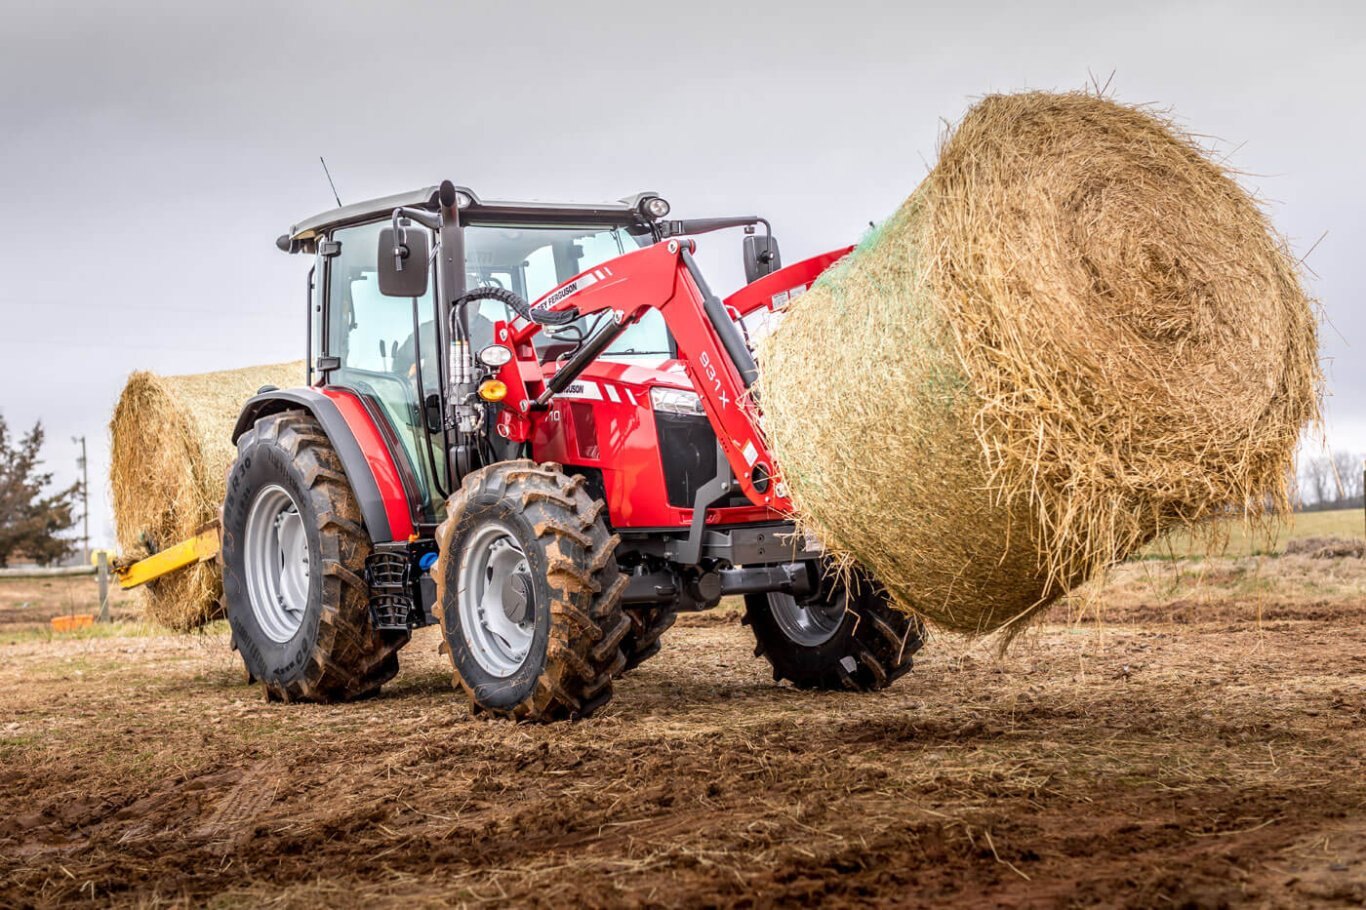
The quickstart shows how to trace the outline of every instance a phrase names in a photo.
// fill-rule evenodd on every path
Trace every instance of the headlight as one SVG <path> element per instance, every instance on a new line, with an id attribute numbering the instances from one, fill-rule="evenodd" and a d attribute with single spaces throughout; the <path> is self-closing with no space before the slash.
<path id="1" fill-rule="evenodd" d="M 664 387 L 653 387 L 650 392 L 651 403 L 654 410 L 667 413 L 691 416 L 705 415 L 699 396 L 695 392 Z"/>
<path id="2" fill-rule="evenodd" d="M 489 367 L 500 367 L 512 360 L 512 351 L 507 347 L 495 344 L 483 348 L 478 355 L 479 361 Z"/>
<path id="3" fill-rule="evenodd" d="M 661 197 L 653 196 L 645 198 L 642 202 L 642 208 L 644 213 L 649 217 L 655 219 L 662 218 L 669 214 L 671 208 L 668 202 Z"/>

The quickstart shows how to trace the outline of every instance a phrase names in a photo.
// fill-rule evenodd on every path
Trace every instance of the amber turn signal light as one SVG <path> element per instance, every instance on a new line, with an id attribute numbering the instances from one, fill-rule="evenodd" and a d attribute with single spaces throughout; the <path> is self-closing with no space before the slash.
<path id="1" fill-rule="evenodd" d="M 478 393 L 479 397 L 488 402 L 500 402 L 506 397 L 508 389 L 505 383 L 496 379 L 488 379 L 481 383 L 478 389 Z"/>

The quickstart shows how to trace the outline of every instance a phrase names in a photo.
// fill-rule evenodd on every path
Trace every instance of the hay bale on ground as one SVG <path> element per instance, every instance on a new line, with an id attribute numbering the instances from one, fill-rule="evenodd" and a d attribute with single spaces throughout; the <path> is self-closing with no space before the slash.
<path id="1" fill-rule="evenodd" d="M 163 377 L 140 371 L 132 374 L 117 403 L 111 423 L 111 484 L 118 542 L 123 558 L 138 559 L 185 539 L 218 516 L 225 489 L 226 474 L 236 454 L 230 435 L 243 403 L 263 385 L 298 386 L 304 379 L 304 363 L 297 362 L 186 376 Z M 216 562 L 193 565 L 142 587 L 147 617 L 179 631 L 195 627 L 220 614 L 221 574 Z"/>
<path id="2" fill-rule="evenodd" d="M 943 144 L 934 170 L 895 214 L 801 298 L 761 350 L 761 393 L 766 427 L 801 519 L 833 549 L 867 566 L 902 605 L 951 630 L 980 634 L 1005 627 L 1010 636 L 1059 596 L 1170 528 L 1221 516 L 1288 510 L 1287 479 L 1300 430 L 1319 413 L 1316 318 L 1286 246 L 1251 197 L 1188 136 L 1155 114 L 1085 93 L 990 95 L 971 109 Z"/>

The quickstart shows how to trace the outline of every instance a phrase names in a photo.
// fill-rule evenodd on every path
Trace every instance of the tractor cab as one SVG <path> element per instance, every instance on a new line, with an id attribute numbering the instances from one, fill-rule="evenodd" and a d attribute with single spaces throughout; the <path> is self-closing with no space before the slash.
<path id="1" fill-rule="evenodd" d="M 449 397 L 449 333 L 436 292 L 439 279 L 436 262 L 422 263 L 428 279 L 419 294 L 397 299 L 382 292 L 380 285 L 380 239 L 397 207 L 431 210 L 436 200 L 436 188 L 337 209 L 298 224 L 278 242 L 282 248 L 315 256 L 309 283 L 309 347 L 307 352 L 310 386 L 352 390 L 382 425 L 394 452 L 415 526 L 435 528 L 456 478 L 451 469 L 449 435 L 443 428 Z M 466 265 L 458 277 L 463 288 L 496 287 L 524 295 L 546 291 L 581 269 L 653 241 L 653 226 L 626 204 L 578 207 L 478 201 L 471 191 L 461 190 L 468 203 L 460 226 Z M 482 300 L 464 314 L 471 348 L 491 345 L 494 322 L 508 317 L 505 306 Z M 427 250 L 437 246 L 432 229 L 409 221 L 405 228 L 412 243 L 422 234 Z M 549 358 L 570 342 L 566 338 L 543 341 Z"/>

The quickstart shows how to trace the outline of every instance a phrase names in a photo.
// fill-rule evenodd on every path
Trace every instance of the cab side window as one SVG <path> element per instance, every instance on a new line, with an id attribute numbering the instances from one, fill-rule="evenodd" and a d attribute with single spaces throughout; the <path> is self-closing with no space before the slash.
<path id="1" fill-rule="evenodd" d="M 436 388 L 436 339 L 431 290 L 419 300 L 420 346 L 415 336 L 411 300 L 384 297 L 379 291 L 376 263 L 379 233 L 385 224 L 378 223 L 334 231 L 332 239 L 340 243 L 341 251 L 329 261 L 327 353 L 339 358 L 343 369 L 393 375 L 403 380 L 414 375 L 417 358 L 421 354 L 424 386 Z"/>
<path id="2" fill-rule="evenodd" d="M 423 408 L 425 396 L 439 392 L 438 336 L 432 288 L 416 305 L 416 327 L 412 299 L 389 297 L 380 294 L 377 264 L 379 236 L 384 222 L 334 230 L 330 238 L 340 244 L 340 253 L 327 258 L 325 353 L 339 360 L 339 367 L 329 372 L 328 382 L 349 389 L 376 404 L 400 442 L 427 511 L 440 509 L 439 498 L 432 495 L 445 468 L 442 446 L 429 446 Z M 418 376 L 423 390 L 419 395 Z"/>

